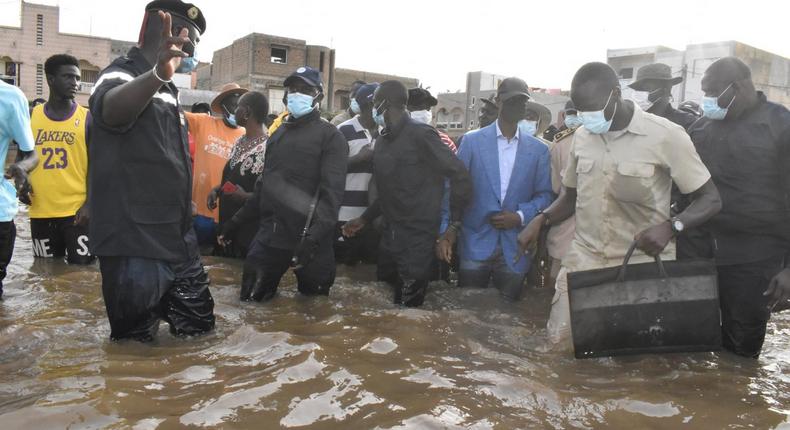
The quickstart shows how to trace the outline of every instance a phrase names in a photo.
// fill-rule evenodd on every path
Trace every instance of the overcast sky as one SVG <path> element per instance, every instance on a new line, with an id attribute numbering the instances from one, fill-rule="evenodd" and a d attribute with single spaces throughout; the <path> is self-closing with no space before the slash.
<path id="1" fill-rule="evenodd" d="M 337 50 L 337 67 L 365 70 L 418 78 L 434 92 L 464 90 L 466 72 L 480 70 L 498 74 L 521 76 L 532 86 L 567 89 L 576 68 L 588 61 L 605 61 L 607 49 L 660 45 L 683 50 L 687 44 L 731 40 L 737 40 L 790 58 L 790 46 L 786 34 L 790 3 L 786 0 L 664 0 L 653 2 L 633 0 L 565 0 L 561 1 L 493 0 L 476 1 L 454 0 L 337 1 L 317 0 L 195 0 L 208 19 L 207 30 L 198 49 L 200 60 L 211 61 L 213 52 L 252 32 L 256 32 L 302 39 L 311 44 L 330 46 Z M 136 41 L 146 0 L 34 0 L 34 2 L 61 6 L 61 31 Z M 0 25 L 19 25 L 19 0 L 0 0 Z"/>

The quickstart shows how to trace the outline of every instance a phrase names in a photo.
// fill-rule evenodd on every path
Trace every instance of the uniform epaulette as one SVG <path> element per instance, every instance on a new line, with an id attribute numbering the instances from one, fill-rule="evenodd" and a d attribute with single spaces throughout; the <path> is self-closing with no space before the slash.
<path id="1" fill-rule="evenodd" d="M 555 134 L 553 141 L 557 142 L 563 139 L 568 136 L 572 135 L 578 128 L 578 127 L 574 128 L 569 128 L 561 131 Z"/>

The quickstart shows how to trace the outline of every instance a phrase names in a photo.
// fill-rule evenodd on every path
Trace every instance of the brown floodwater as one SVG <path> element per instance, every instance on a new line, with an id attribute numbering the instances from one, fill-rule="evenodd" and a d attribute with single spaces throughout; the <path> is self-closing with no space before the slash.
<path id="1" fill-rule="evenodd" d="M 576 360 L 569 354 L 546 351 L 544 337 L 551 291 L 530 289 L 519 304 L 502 303 L 494 290 L 461 290 L 442 284 L 433 285 L 423 309 L 402 309 L 390 304 L 390 290 L 374 281 L 370 266 L 341 271 L 329 298 L 300 298 L 289 274 L 277 299 L 265 304 L 240 303 L 237 298 L 241 266 L 238 261 L 205 257 L 216 305 L 217 331 L 192 340 L 172 338 L 163 322 L 157 341 L 151 345 L 110 342 L 97 267 L 71 267 L 60 261 L 33 261 L 28 221 L 20 214 L 17 245 L 0 308 L 0 428 L 5 429 L 141 429 L 206 428 L 425 429 L 602 428 L 655 429 L 790 428 L 790 313 L 774 315 L 761 359 L 747 361 L 722 352 Z"/>

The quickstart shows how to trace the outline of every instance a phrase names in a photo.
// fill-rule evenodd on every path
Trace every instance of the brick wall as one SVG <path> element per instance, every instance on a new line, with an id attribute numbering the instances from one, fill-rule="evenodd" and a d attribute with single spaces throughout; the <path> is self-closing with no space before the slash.
<path id="1" fill-rule="evenodd" d="M 41 94 L 37 90 L 37 64 L 43 66 L 47 58 L 56 54 L 66 53 L 74 56 L 87 68 L 102 70 L 116 57 L 112 52 L 112 43 L 110 39 L 59 33 L 59 12 L 57 7 L 34 4 L 22 2 L 22 28 L 0 27 L 0 58 L 7 57 L 20 64 L 20 87 L 29 100 L 41 97 L 46 99 L 49 95 L 46 77 L 42 76 Z M 77 96 L 77 102 L 86 106 L 90 93 L 90 86 L 86 85 Z M 43 16 L 41 45 L 37 43 L 38 14 Z"/>

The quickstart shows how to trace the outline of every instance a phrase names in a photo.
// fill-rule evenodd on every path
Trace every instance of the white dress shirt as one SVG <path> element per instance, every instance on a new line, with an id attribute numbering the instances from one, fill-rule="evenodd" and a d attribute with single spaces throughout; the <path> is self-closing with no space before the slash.
<path id="1" fill-rule="evenodd" d="M 505 199 L 514 167 L 519 140 L 519 131 L 516 127 L 515 135 L 510 139 L 504 136 L 499 126 L 499 120 L 496 121 L 497 143 L 499 164 L 500 184 L 500 204 Z M 524 218 L 522 213 L 518 211 L 520 217 L 523 225 Z"/>

